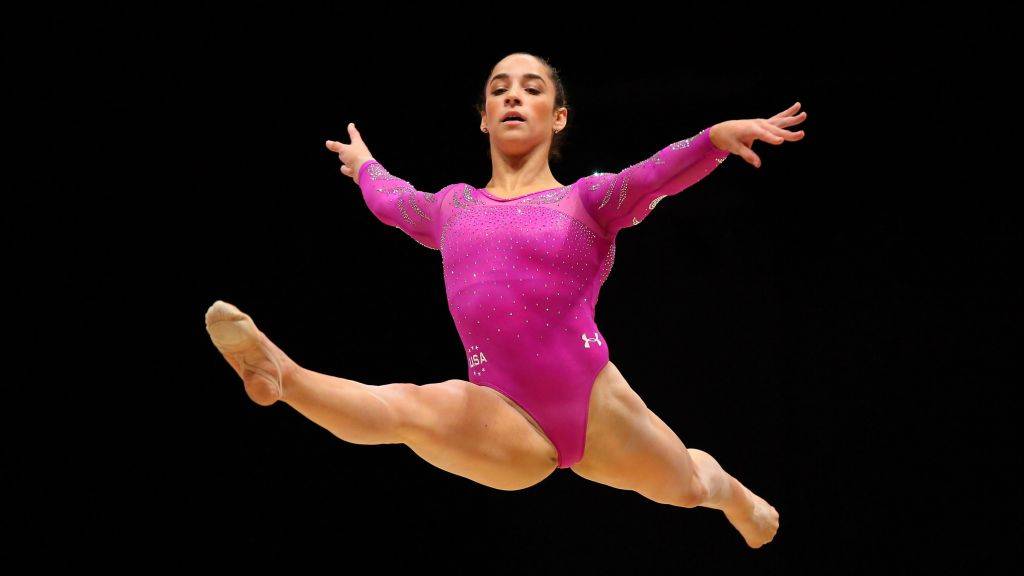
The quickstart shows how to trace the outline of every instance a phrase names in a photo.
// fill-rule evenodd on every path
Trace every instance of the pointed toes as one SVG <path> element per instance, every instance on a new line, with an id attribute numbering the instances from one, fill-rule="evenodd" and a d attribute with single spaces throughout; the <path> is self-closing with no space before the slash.
<path id="1" fill-rule="evenodd" d="M 205 319 L 207 327 L 216 322 L 228 320 L 240 320 L 246 318 L 246 315 L 233 305 L 218 299 L 206 310 Z"/>
<path id="2" fill-rule="evenodd" d="M 236 352 L 252 346 L 250 341 L 256 338 L 257 331 L 250 317 L 231 304 L 218 300 L 207 310 L 205 318 L 206 329 L 216 347 L 225 352 Z"/>

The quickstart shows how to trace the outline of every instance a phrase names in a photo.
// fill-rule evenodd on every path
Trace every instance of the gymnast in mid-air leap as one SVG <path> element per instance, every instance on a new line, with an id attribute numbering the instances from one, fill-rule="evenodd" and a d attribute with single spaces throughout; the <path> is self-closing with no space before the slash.
<path id="1" fill-rule="evenodd" d="M 371 385 L 312 371 L 296 364 L 257 327 L 249 315 L 219 299 L 206 311 L 206 328 L 213 343 L 242 380 L 249 398 L 264 406 L 281 400 L 346 442 L 368 445 L 402 443 L 434 466 L 493 488 L 512 491 L 535 485 L 558 468 L 569 468 L 582 477 L 623 490 L 632 490 L 655 502 L 689 508 L 700 506 L 721 510 L 751 548 L 771 542 L 780 524 L 777 510 L 726 472 L 708 452 L 688 447 L 640 398 L 609 358 L 609 341 L 594 322 L 598 294 L 613 265 L 617 231 L 641 223 L 660 201 L 695 184 L 735 153 L 757 168 L 762 161 L 750 148 L 756 139 L 775 145 L 803 138 L 804 132 L 785 129 L 806 120 L 798 102 L 773 117 L 724 121 L 667 146 L 650 157 L 617 173 L 594 173 L 566 186 L 556 181 L 549 167 L 549 156 L 556 153 L 569 114 L 559 73 L 546 60 L 526 53 L 512 53 L 493 66 L 478 104 L 481 131 L 489 135 L 492 178 L 484 188 L 456 182 L 436 192 L 422 192 L 374 160 L 354 124 L 347 125 L 351 144 L 327 140 L 326 147 L 342 161 L 341 173 L 355 181 L 369 210 L 383 223 L 400 229 L 422 245 L 440 252 L 449 308 L 466 352 L 468 380 Z"/>

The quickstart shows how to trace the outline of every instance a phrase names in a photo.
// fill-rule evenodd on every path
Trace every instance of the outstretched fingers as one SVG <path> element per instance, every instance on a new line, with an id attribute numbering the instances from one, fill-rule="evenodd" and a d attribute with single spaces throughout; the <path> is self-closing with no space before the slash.
<path id="1" fill-rule="evenodd" d="M 801 104 L 797 101 L 793 106 L 767 119 L 767 122 L 780 128 L 796 125 L 804 121 L 807 117 L 806 112 L 801 112 L 797 115 L 796 111 L 800 108 Z M 803 137 L 803 132 L 799 130 L 800 137 Z"/>
<path id="2" fill-rule="evenodd" d="M 768 143 L 778 145 L 784 142 L 785 138 L 782 132 L 786 132 L 766 121 L 762 121 L 758 123 L 756 137 Z"/>
<path id="3" fill-rule="evenodd" d="M 790 117 L 769 119 L 768 122 L 779 127 L 786 127 L 798 124 L 804 121 L 807 116 L 806 112 L 800 112 L 802 113 Z"/>
<path id="4" fill-rule="evenodd" d="M 365 160 L 371 157 L 364 141 L 354 123 L 350 122 L 347 126 L 347 131 L 352 141 L 348 144 L 331 140 L 326 140 L 325 145 L 328 149 L 337 154 L 342 164 L 339 170 L 343 175 L 355 179 L 356 171 L 350 166 L 355 165 L 361 165 Z"/>
<path id="5" fill-rule="evenodd" d="M 787 109 L 771 117 L 771 119 L 776 119 L 793 116 L 795 113 L 801 106 L 800 102 L 796 102 L 796 103 Z"/>
<path id="6" fill-rule="evenodd" d="M 348 125 L 348 132 L 350 137 L 353 144 L 358 143 L 362 143 L 361 135 L 360 134 L 354 123 L 350 122 Z"/>
<path id="7" fill-rule="evenodd" d="M 765 121 L 761 123 L 763 134 L 767 138 L 761 138 L 766 142 L 779 145 L 788 140 L 793 141 L 801 139 L 804 135 L 803 131 L 792 132 L 774 124 L 769 121 Z"/>
<path id="8" fill-rule="evenodd" d="M 353 171 L 344 162 L 343 154 L 345 150 L 349 145 L 347 145 L 337 141 L 327 140 L 326 143 L 326 147 L 333 152 L 337 153 L 339 160 L 343 163 L 339 170 L 344 175 L 348 177 L 352 177 Z"/>

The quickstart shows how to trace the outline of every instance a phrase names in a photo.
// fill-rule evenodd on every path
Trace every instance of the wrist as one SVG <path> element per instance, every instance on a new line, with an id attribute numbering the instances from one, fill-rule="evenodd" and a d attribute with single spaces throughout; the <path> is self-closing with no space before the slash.
<path id="1" fill-rule="evenodd" d="M 374 159 L 371 157 L 366 157 L 360 162 L 356 168 L 356 177 L 355 179 L 357 183 L 361 182 L 364 167 L 368 166 Z"/>
<path id="2" fill-rule="evenodd" d="M 708 134 L 709 140 L 714 147 L 722 151 L 728 151 L 724 146 L 724 144 L 721 140 L 720 128 L 721 124 L 715 124 L 709 128 Z"/>

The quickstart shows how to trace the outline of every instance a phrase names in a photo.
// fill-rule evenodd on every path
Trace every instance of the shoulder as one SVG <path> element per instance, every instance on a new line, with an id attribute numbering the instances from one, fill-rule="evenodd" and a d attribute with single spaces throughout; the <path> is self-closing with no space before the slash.
<path id="1" fill-rule="evenodd" d="M 435 194 L 438 200 L 446 202 L 451 199 L 463 198 L 467 198 L 473 195 L 475 188 L 470 184 L 463 182 L 457 182 L 445 186 Z M 453 202 L 458 202 L 458 200 L 453 200 Z"/>
<path id="2" fill-rule="evenodd" d="M 616 174 L 607 172 L 595 172 L 580 179 L 573 186 L 584 191 L 598 189 L 614 181 Z"/>
<path id="3" fill-rule="evenodd" d="M 602 181 L 607 180 L 613 178 L 617 174 L 609 172 L 595 172 L 581 179 L 589 182 L 598 181 Z"/>
<path id="4" fill-rule="evenodd" d="M 458 193 L 464 190 L 472 191 L 476 189 L 469 184 L 464 182 L 457 182 L 448 185 L 444 187 L 438 192 L 438 196 L 442 196 L 454 193 Z"/>

